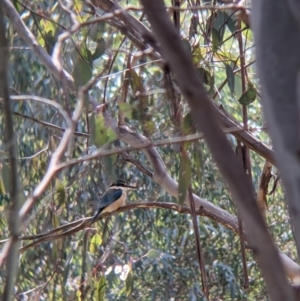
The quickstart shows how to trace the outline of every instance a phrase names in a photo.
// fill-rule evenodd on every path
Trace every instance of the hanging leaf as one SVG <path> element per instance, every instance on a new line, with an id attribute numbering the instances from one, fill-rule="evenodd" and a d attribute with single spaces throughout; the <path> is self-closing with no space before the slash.
<path id="1" fill-rule="evenodd" d="M 235 95 L 241 95 L 242 93 L 242 81 L 240 76 L 236 74 L 235 77 L 235 83 L 234 87 Z"/>
<path id="2" fill-rule="evenodd" d="M 230 65 L 226 64 L 225 67 L 226 68 L 227 82 L 231 92 L 231 94 L 234 94 L 235 80 L 235 76 L 233 72 L 233 70 Z"/>
<path id="3" fill-rule="evenodd" d="M 257 92 L 254 86 L 251 82 L 248 83 L 248 87 L 247 89 L 241 96 L 238 100 L 239 103 L 243 105 L 248 105 L 255 101 L 257 94 Z"/>
<path id="4" fill-rule="evenodd" d="M 213 52 L 217 52 L 219 46 L 221 41 L 221 39 L 219 31 L 213 27 L 212 30 L 212 46 Z"/>
<path id="5" fill-rule="evenodd" d="M 130 81 L 130 85 L 135 96 L 136 95 L 139 93 L 143 93 L 145 91 L 142 80 L 135 71 L 135 70 L 130 69 L 132 70 L 128 70 L 128 74 L 127 72 Z"/>
<path id="6" fill-rule="evenodd" d="M 102 243 L 102 238 L 99 234 L 95 234 L 92 238 L 90 242 L 89 251 L 90 252 L 93 254 L 95 254 L 98 248 Z"/>
<path id="7" fill-rule="evenodd" d="M 230 12 L 229 14 L 225 12 L 224 13 L 226 17 L 226 24 L 228 28 L 232 34 L 236 32 L 237 28 L 237 23 L 236 16 Z"/>
<path id="8" fill-rule="evenodd" d="M 72 75 L 73 75 L 75 82 L 75 86 L 80 87 L 87 83 L 91 78 L 93 73 L 93 61 L 91 52 L 86 46 L 83 42 L 79 47 L 80 55 L 76 52 L 75 51 L 72 60 L 73 58 L 74 67 Z"/>
<path id="9" fill-rule="evenodd" d="M 225 13 L 222 11 L 218 11 L 214 22 L 213 28 L 217 30 L 220 39 L 219 42 L 220 44 L 223 40 L 224 32 L 225 32 L 225 28 L 224 23 L 225 23 L 227 18 L 226 17 Z"/>
<path id="10" fill-rule="evenodd" d="M 133 278 L 132 271 L 131 268 L 127 275 L 125 283 L 126 283 L 126 295 L 128 298 L 131 294 L 133 290 Z"/>
<path id="11" fill-rule="evenodd" d="M 61 182 L 58 178 L 56 181 L 56 191 L 58 199 L 59 207 L 63 204 L 65 204 L 66 200 L 66 196 L 65 189 L 63 182 Z"/>
<path id="12" fill-rule="evenodd" d="M 182 132 L 184 135 L 191 134 L 193 132 L 195 132 L 195 129 L 193 120 L 191 112 L 189 112 L 184 116 L 182 126 Z"/>
<path id="13" fill-rule="evenodd" d="M 100 40 L 105 32 L 105 23 L 103 22 L 99 22 L 92 24 L 88 29 L 88 35 L 92 40 L 96 42 Z M 88 21 L 93 19 L 93 17 L 91 17 L 86 20 Z"/>
<path id="14" fill-rule="evenodd" d="M 72 74 L 74 78 L 76 87 L 80 87 L 87 83 L 91 78 L 92 76 L 92 65 L 86 61 L 79 57 L 74 66 L 74 69 Z"/>
<path id="15" fill-rule="evenodd" d="M 97 114 L 93 113 L 91 116 L 90 121 L 91 126 L 90 129 L 90 135 L 91 143 L 95 145 L 96 147 L 100 147 L 106 143 L 114 141 L 117 137 L 114 131 L 106 126 L 104 118 L 102 114 Z"/>
<path id="16" fill-rule="evenodd" d="M 191 165 L 190 161 L 188 157 L 182 154 L 181 159 L 179 171 L 179 177 L 178 196 L 179 204 L 183 204 L 185 199 L 187 190 L 189 185 L 190 185 L 191 179 Z"/>
<path id="17" fill-rule="evenodd" d="M 102 37 L 97 43 L 97 45 L 95 51 L 92 56 L 92 59 L 95 60 L 99 58 L 105 53 L 106 47 L 106 43 L 104 39 Z"/>
<path id="18" fill-rule="evenodd" d="M 199 179 L 201 179 L 203 175 L 202 176 L 203 165 L 203 161 L 201 145 L 199 141 L 195 141 L 193 145 L 193 162 L 195 169 L 195 171 Z"/>

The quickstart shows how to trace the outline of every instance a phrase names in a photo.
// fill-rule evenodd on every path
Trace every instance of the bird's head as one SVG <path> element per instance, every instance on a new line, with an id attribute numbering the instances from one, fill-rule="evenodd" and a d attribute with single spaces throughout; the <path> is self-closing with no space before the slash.
<path id="1" fill-rule="evenodd" d="M 118 179 L 115 183 L 111 184 L 110 188 L 119 188 L 123 190 L 133 189 L 137 188 L 136 186 L 126 185 L 128 184 L 124 183 L 126 182 L 120 179 Z"/>

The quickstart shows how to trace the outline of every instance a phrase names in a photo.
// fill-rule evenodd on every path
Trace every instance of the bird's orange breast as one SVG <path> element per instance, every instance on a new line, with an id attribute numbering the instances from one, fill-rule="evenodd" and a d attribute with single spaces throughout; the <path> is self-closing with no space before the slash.
<path id="1" fill-rule="evenodd" d="M 105 208 L 101 213 L 102 214 L 106 212 L 112 212 L 125 205 L 126 196 L 126 192 L 123 191 L 121 197 L 117 200 Z"/>

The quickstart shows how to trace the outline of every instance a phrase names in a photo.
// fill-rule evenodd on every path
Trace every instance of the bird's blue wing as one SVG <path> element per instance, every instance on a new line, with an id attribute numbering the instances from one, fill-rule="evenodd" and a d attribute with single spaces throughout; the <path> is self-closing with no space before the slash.
<path id="1" fill-rule="evenodd" d="M 113 203 L 117 200 L 122 196 L 122 189 L 110 189 L 102 196 L 99 205 L 99 213 L 103 210 L 108 206 Z"/>
<path id="2" fill-rule="evenodd" d="M 95 221 L 102 211 L 111 204 L 118 200 L 122 195 L 122 190 L 120 189 L 109 189 L 109 190 L 105 192 L 103 196 L 101 197 L 99 205 L 97 212 L 91 220 L 90 223 L 91 224 Z"/>

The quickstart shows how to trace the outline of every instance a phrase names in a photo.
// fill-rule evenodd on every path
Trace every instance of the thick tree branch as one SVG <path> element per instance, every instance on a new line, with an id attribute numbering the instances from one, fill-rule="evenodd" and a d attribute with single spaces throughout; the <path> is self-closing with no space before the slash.
<path id="1" fill-rule="evenodd" d="M 247 176 L 238 161 L 229 143 L 220 128 L 217 117 L 217 113 L 206 94 L 205 90 L 196 70 L 193 65 L 191 56 L 188 53 L 180 39 L 166 12 L 163 1 L 142 0 L 147 15 L 156 37 L 168 59 L 171 70 L 175 73 L 180 89 L 185 96 L 191 108 L 193 118 L 197 128 L 203 132 L 208 145 L 220 170 L 220 171 L 227 183 L 243 219 L 250 241 L 250 245 L 254 248 L 256 257 L 261 268 L 272 300 L 278 301 L 294 299 L 293 292 L 285 276 L 277 251 L 267 230 L 267 228 L 257 206 L 256 200 Z"/>
<path id="2" fill-rule="evenodd" d="M 0 69 L 0 96 L 3 100 L 4 109 L 5 131 L 4 129 L 5 135 L 5 150 L 9 154 L 10 172 L 9 177 L 11 186 L 10 193 L 10 202 L 11 204 L 9 218 L 9 229 L 11 238 L 9 243 L 4 250 L 9 250 L 6 265 L 6 281 L 3 292 L 2 300 L 7 301 L 11 300 L 11 296 L 13 292 L 14 284 L 18 266 L 18 254 L 19 242 L 18 240 L 20 224 L 19 210 L 21 206 L 21 201 L 19 196 L 20 192 L 19 177 L 17 166 L 17 140 L 14 131 L 13 115 L 12 114 L 11 101 L 9 95 L 7 72 L 7 64 L 9 59 L 8 52 L 8 48 L 5 35 L 4 16 L 2 8 L 0 4 L 0 56 L 1 60 Z"/>
<path id="3" fill-rule="evenodd" d="M 300 58 L 299 54 L 300 44 L 299 9 L 299 4 L 291 0 L 286 2 L 266 0 L 264 1 L 253 1 L 253 25 L 257 56 L 257 60 L 258 72 L 262 88 L 262 98 L 266 119 L 269 125 L 270 133 L 276 154 L 276 159 L 280 170 L 280 174 L 286 189 L 286 194 L 293 232 L 296 243 L 298 254 L 300 256 L 300 163 L 299 157 L 300 149 L 299 136 L 300 138 L 299 103 L 300 95 L 299 90 L 300 80 L 299 76 L 300 68 Z M 280 24 L 273 19 L 277 15 L 280 20 Z"/>

